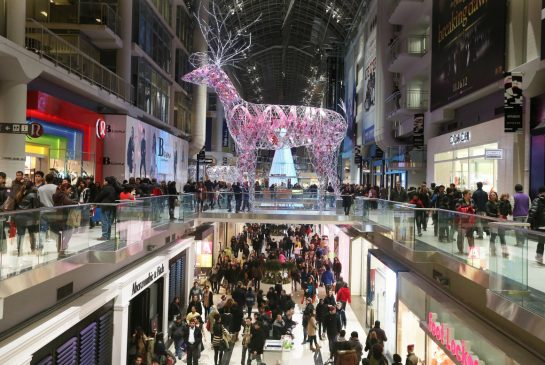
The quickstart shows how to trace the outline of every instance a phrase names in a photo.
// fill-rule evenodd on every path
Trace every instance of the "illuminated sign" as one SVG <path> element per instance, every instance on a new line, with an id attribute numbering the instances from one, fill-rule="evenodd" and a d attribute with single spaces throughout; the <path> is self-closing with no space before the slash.
<path id="1" fill-rule="evenodd" d="M 471 139 L 471 135 L 469 131 L 463 131 L 465 132 L 460 132 L 452 135 L 450 136 L 449 141 L 451 145 L 456 145 L 469 142 Z"/>
<path id="2" fill-rule="evenodd" d="M 103 118 L 99 118 L 96 122 L 96 134 L 97 138 L 101 140 L 105 138 L 107 128 L 106 123 Z"/>
<path id="3" fill-rule="evenodd" d="M 454 329 L 447 324 L 436 321 L 437 314 L 429 311 L 428 316 L 427 329 L 436 340 L 443 346 L 445 350 L 451 354 L 453 359 L 456 359 L 456 362 L 461 365 L 485 365 L 484 361 L 480 360 L 477 355 L 473 354 L 471 351 L 471 343 L 462 339 L 456 339 Z"/>

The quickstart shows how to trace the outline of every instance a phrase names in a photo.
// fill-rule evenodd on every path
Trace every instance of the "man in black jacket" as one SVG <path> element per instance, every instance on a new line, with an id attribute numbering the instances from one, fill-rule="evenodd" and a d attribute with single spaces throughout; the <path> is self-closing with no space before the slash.
<path id="1" fill-rule="evenodd" d="M 187 365 L 198 365 L 198 361 L 200 356 L 200 352 L 202 341 L 202 331 L 199 324 L 197 320 L 193 319 L 189 324 L 189 326 L 184 334 L 184 340 L 187 344 Z"/>
<path id="2" fill-rule="evenodd" d="M 261 356 L 262 356 L 266 338 L 265 334 L 261 327 L 260 321 L 254 322 L 254 327 L 251 332 L 251 336 L 250 341 L 248 347 L 249 352 L 249 356 L 247 361 L 247 365 L 250 365 L 253 359 L 256 359 L 257 363 L 260 364 L 262 363 Z"/>
<path id="3" fill-rule="evenodd" d="M 115 206 L 112 204 L 116 202 L 117 196 L 115 186 L 116 182 L 114 177 L 110 176 L 105 178 L 103 187 L 98 194 L 95 199 L 95 203 L 107 204 L 105 205 L 98 205 L 101 209 L 102 213 L 101 219 L 102 229 L 102 235 L 98 240 L 110 240 L 111 232 L 111 227 L 115 217 Z"/>
<path id="4" fill-rule="evenodd" d="M 530 208 L 527 221 L 530 225 L 531 229 L 545 233 L 545 186 L 539 188 L 538 193 L 538 197 L 534 199 Z M 545 244 L 545 236 L 541 235 L 536 237 L 538 243 L 536 251 L 536 260 L 538 264 L 543 265 L 543 256 Z"/>
<path id="5" fill-rule="evenodd" d="M 488 193 L 482 189 L 484 183 L 480 182 L 477 182 L 477 189 L 472 195 L 472 199 L 475 205 L 475 211 L 476 215 L 485 216 L 486 214 L 486 204 L 488 201 Z M 483 221 L 477 218 L 476 226 L 478 234 L 478 239 L 483 239 Z"/>
<path id="6" fill-rule="evenodd" d="M 336 312 L 336 308 L 333 306 L 329 308 L 329 311 L 324 320 L 324 324 L 326 331 L 328 339 L 330 355 L 330 358 L 333 358 L 335 351 L 335 344 L 336 338 L 340 331 L 342 326 L 340 319 Z"/>

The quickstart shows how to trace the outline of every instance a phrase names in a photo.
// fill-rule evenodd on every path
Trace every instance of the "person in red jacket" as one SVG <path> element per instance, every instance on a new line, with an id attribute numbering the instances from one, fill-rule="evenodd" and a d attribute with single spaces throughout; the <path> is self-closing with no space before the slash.
<path id="1" fill-rule="evenodd" d="M 347 283 L 344 283 L 343 287 L 337 292 L 336 300 L 342 304 L 342 309 L 345 310 L 346 308 L 346 303 L 351 303 L 351 295 L 350 290 L 348 287 Z"/>

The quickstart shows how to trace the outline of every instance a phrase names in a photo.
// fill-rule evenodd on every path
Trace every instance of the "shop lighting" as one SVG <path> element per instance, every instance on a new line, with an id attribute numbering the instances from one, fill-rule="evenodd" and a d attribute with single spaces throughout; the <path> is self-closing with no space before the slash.
<path id="1" fill-rule="evenodd" d="M 95 19 L 97 23 L 101 23 L 101 19 L 97 18 Z"/>
<path id="2" fill-rule="evenodd" d="M 44 17 L 48 17 L 48 13 L 46 11 L 42 11 L 40 12 Z"/>

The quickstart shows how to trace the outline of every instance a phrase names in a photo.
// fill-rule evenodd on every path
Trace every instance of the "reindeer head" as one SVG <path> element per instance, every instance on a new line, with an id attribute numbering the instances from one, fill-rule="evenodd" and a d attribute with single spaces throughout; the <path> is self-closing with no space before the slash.
<path id="1" fill-rule="evenodd" d="M 236 24 L 240 25 L 238 18 L 234 17 L 235 13 L 233 9 L 222 9 L 216 4 L 212 2 L 210 9 L 201 6 L 196 16 L 199 27 L 208 47 L 208 52 L 198 52 L 191 55 L 190 62 L 195 68 L 195 70 L 183 76 L 182 80 L 190 83 L 202 85 L 210 85 L 212 80 L 221 75 L 221 68 L 226 65 L 234 65 L 236 62 L 246 58 L 246 53 L 251 46 L 251 35 L 248 31 L 248 28 L 258 21 L 259 17 L 245 26 L 241 26 L 237 29 L 232 28 Z"/>

